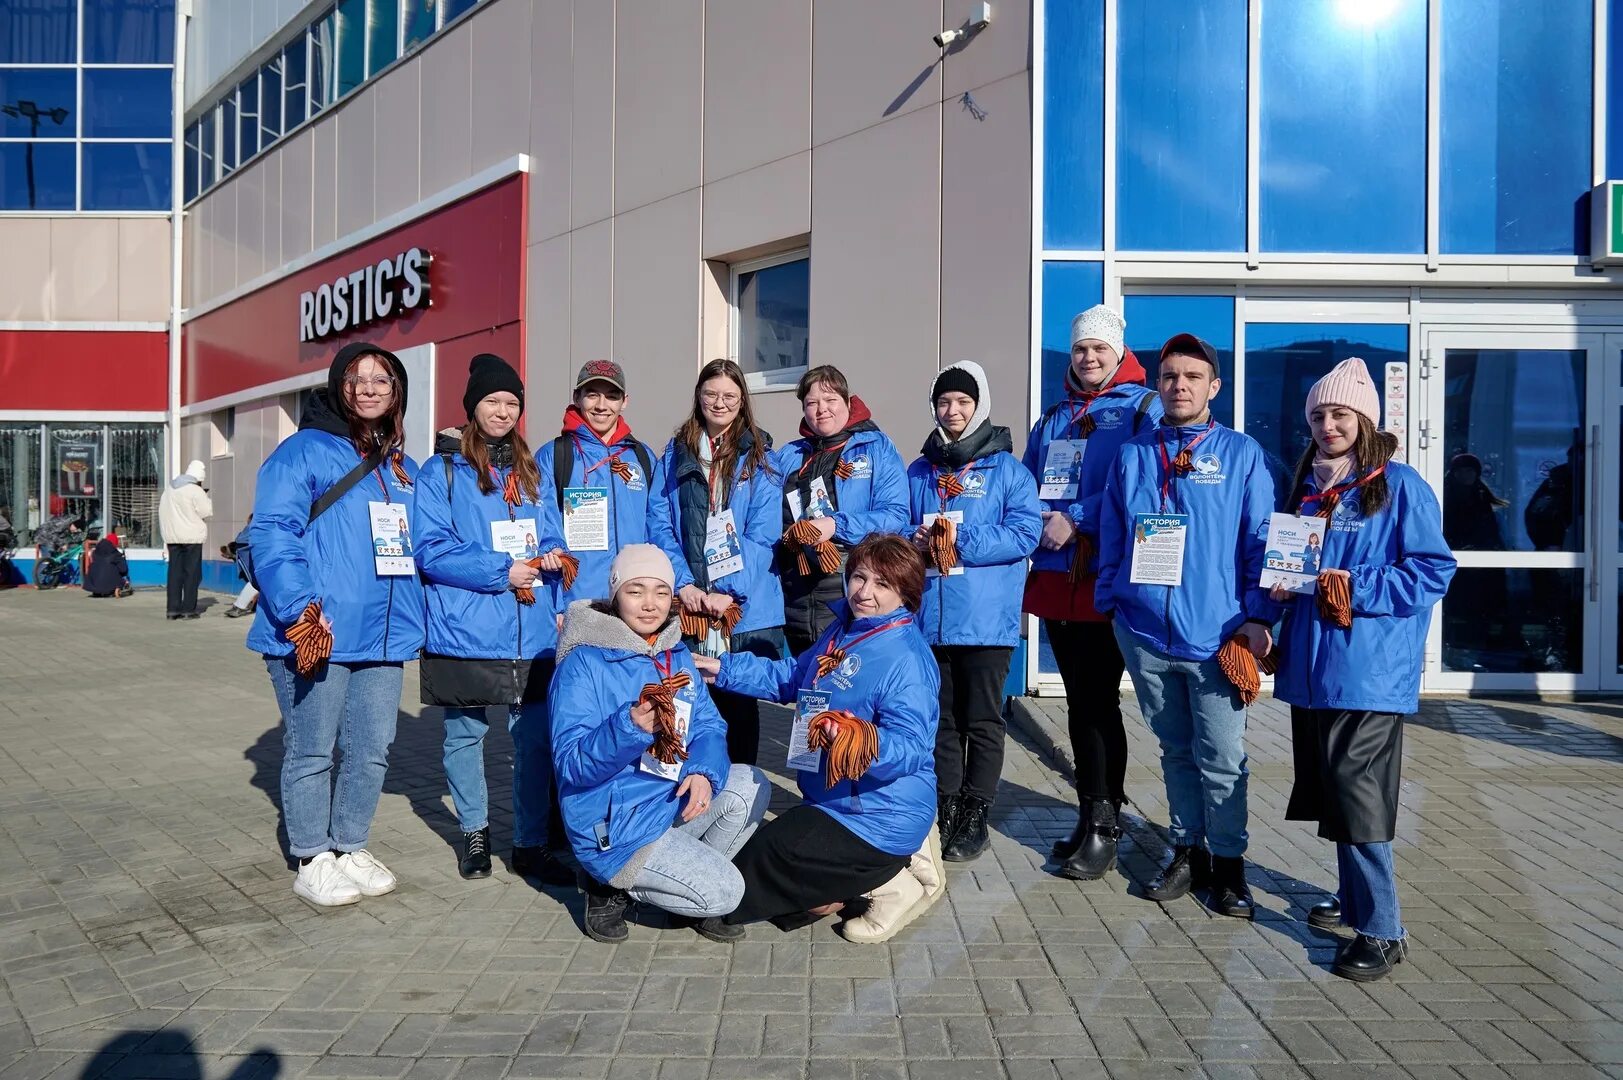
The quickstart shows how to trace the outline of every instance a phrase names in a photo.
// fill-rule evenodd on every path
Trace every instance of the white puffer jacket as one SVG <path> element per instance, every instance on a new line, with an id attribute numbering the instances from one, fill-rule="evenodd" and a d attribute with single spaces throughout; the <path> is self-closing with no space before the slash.
<path id="1" fill-rule="evenodd" d="M 204 544 L 208 538 L 206 519 L 212 516 L 212 501 L 195 477 L 184 473 L 174 479 L 160 497 L 159 514 L 160 533 L 165 544 Z"/>

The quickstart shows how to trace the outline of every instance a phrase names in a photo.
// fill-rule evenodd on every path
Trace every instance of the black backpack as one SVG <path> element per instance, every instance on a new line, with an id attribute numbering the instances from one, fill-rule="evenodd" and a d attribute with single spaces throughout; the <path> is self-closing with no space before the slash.
<path id="1" fill-rule="evenodd" d="M 553 442 L 553 464 L 554 484 L 558 508 L 562 511 L 564 503 L 564 491 L 568 487 L 573 465 L 573 444 L 570 435 L 560 435 Z M 651 500 L 653 476 L 652 462 L 647 449 L 639 440 L 633 439 L 632 448 L 642 469 L 645 486 L 645 501 Z"/>

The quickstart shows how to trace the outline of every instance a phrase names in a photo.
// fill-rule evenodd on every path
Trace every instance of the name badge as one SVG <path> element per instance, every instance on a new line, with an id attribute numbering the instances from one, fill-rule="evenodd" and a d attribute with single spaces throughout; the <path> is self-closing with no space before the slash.
<path id="1" fill-rule="evenodd" d="M 923 526 L 927 531 L 938 517 L 944 518 L 960 526 L 963 522 L 963 510 L 950 510 L 940 514 L 930 513 L 924 515 L 922 521 Z M 927 579 L 942 576 L 940 571 L 933 564 L 927 562 L 926 571 Z M 965 567 L 960 563 L 948 571 L 948 576 L 957 576 L 965 573 Z"/>
<path id="2" fill-rule="evenodd" d="M 811 480 L 809 505 L 803 507 L 800 493 L 797 487 L 786 488 L 786 496 L 791 515 L 795 520 L 813 520 L 833 516 L 835 511 L 828 494 L 825 482 L 821 476 Z"/>
<path id="3" fill-rule="evenodd" d="M 1316 590 L 1317 577 L 1321 568 L 1326 519 L 1278 513 L 1272 513 L 1270 519 L 1265 548 L 1264 568 L 1258 584 L 1267 591 L 1277 584 L 1292 594 L 1312 595 Z"/>
<path id="4" fill-rule="evenodd" d="M 741 539 L 737 533 L 733 511 L 729 508 L 709 515 L 707 521 L 704 557 L 709 581 L 713 583 L 719 579 L 742 570 L 744 566 Z"/>
<path id="5" fill-rule="evenodd" d="M 372 501 L 368 503 L 376 573 L 380 576 L 406 576 L 416 573 L 406 505 L 402 503 Z"/>
<path id="6" fill-rule="evenodd" d="M 562 508 L 565 544 L 572 552 L 609 550 L 608 489 L 601 487 L 565 488 Z"/>
<path id="7" fill-rule="evenodd" d="M 680 778 L 682 762 L 667 763 L 661 762 L 649 751 L 645 751 L 639 762 L 639 770 L 673 781 Z M 686 750 L 689 739 L 689 730 L 693 703 L 679 698 L 674 700 L 676 729 L 682 748 Z"/>
<path id="8" fill-rule="evenodd" d="M 540 555 L 535 518 L 520 518 L 512 521 L 491 521 L 492 546 L 494 550 L 508 555 L 515 560 L 526 560 Z"/>
<path id="9" fill-rule="evenodd" d="M 829 709 L 832 696 L 831 692 L 803 689 L 797 693 L 796 704 L 788 746 L 786 764 L 789 769 L 797 771 L 817 771 L 821 769 L 822 751 L 810 749 L 809 744 L 810 719 Z"/>
<path id="10" fill-rule="evenodd" d="M 1079 492 L 1082 464 L 1086 447 L 1086 440 L 1056 440 L 1049 445 L 1043 468 L 1039 496 L 1043 500 L 1075 500 Z"/>
<path id="11" fill-rule="evenodd" d="M 1134 518 L 1133 551 L 1129 581 L 1134 584 L 1176 586 L 1181 584 L 1187 537 L 1188 515 L 1137 514 Z"/>

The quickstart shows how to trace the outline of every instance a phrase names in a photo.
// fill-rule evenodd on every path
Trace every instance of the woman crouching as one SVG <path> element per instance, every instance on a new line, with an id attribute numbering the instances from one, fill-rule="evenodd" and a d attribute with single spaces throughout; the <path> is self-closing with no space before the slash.
<path id="1" fill-rule="evenodd" d="M 939 841 L 933 826 L 936 813 L 935 740 L 939 717 L 938 666 L 915 620 L 921 601 L 925 568 L 919 554 L 900 536 L 868 537 L 852 550 L 845 569 L 845 600 L 833 603 L 834 620 L 811 649 L 794 659 L 772 661 L 741 652 L 696 662 L 720 688 L 797 707 L 788 763 L 796 770 L 804 801 L 756 832 L 734 859 L 744 883 L 744 898 L 725 920 L 733 926 L 767 918 L 786 931 L 806 925 L 862 899 L 861 911 L 848 911 L 839 931 L 850 941 L 886 941 L 936 901 L 943 891 Z"/>
<path id="2" fill-rule="evenodd" d="M 745 931 L 718 918 L 735 909 L 745 886 L 731 860 L 760 824 L 771 790 L 759 770 L 729 764 L 724 723 L 697 673 L 672 606 L 674 573 L 667 555 L 650 544 L 623 547 L 610 568 L 608 601 L 576 601 L 567 609 L 557 651 L 557 668 L 551 688 L 553 754 L 565 831 L 584 872 L 585 932 L 595 940 L 614 944 L 628 939 L 625 911 L 630 898 L 663 909 L 714 941 L 741 940 Z"/>

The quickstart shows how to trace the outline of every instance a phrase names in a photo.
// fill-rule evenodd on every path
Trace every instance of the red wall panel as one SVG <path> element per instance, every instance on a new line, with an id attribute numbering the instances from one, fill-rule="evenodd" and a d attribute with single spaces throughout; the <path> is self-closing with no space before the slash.
<path id="1" fill-rule="evenodd" d="M 522 352 L 523 333 L 521 323 L 515 322 L 448 341 L 439 342 L 435 351 L 435 389 L 434 422 L 436 431 L 449 427 L 460 427 L 467 421 L 462 398 L 467 383 L 469 362 L 473 356 L 483 353 L 492 353 L 508 361 L 522 376 L 524 371 Z M 527 436 L 530 400 L 526 394 L 526 411 L 520 419 L 520 431 Z"/>
<path id="2" fill-rule="evenodd" d="M 167 409 L 168 333 L 137 331 L 29 330 L 25 331 L 0 331 L 0 409 L 16 410 L 113 411 L 159 411 Z"/>

